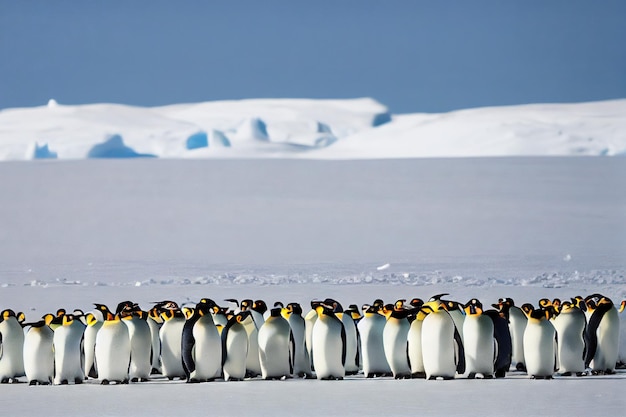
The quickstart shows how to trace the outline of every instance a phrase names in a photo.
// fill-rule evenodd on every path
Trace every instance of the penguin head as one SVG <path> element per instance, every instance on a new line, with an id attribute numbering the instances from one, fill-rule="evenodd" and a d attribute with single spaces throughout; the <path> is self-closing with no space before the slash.
<path id="1" fill-rule="evenodd" d="M 253 300 L 249 299 L 243 299 L 240 303 L 240 307 L 241 311 L 244 311 L 252 309 L 253 304 Z"/>
<path id="2" fill-rule="evenodd" d="M 466 315 L 481 315 L 483 311 L 483 306 L 481 302 L 477 299 L 473 299 L 469 300 L 464 306 L 464 311 Z"/>
<path id="3" fill-rule="evenodd" d="M 328 316 L 334 316 L 334 309 L 333 307 L 321 302 L 317 303 L 316 302 L 315 309 L 316 313 L 317 311 L 318 317 L 321 317 L 325 315 Z"/>
<path id="4" fill-rule="evenodd" d="M 269 309 L 264 301 L 259 299 L 260 300 L 255 300 L 252 306 L 253 311 L 254 310 L 262 315 Z"/>
<path id="5" fill-rule="evenodd" d="M 114 315 L 109 309 L 106 305 L 102 304 L 94 303 L 94 305 L 96 308 L 96 310 L 100 311 L 103 315 L 104 320 L 112 320 L 114 319 Z"/>
<path id="6" fill-rule="evenodd" d="M 540 309 L 535 309 L 533 305 L 529 303 L 526 303 L 521 306 L 521 309 L 525 314 L 530 322 L 537 322 L 543 320 L 550 319 L 551 315 L 550 311 L 539 308 Z"/>
<path id="7" fill-rule="evenodd" d="M 413 308 L 418 309 L 424 304 L 424 301 L 422 299 L 418 298 L 413 298 L 409 303 Z"/>
<path id="8" fill-rule="evenodd" d="M 415 318 L 417 320 L 421 321 L 425 319 L 425 317 L 432 313 L 435 313 L 439 308 L 439 303 L 427 302 L 416 312 L 414 312 Z"/>
<path id="9" fill-rule="evenodd" d="M 75 319 L 74 315 L 72 314 L 66 314 L 62 316 L 62 326 L 68 326 L 72 325 Z"/>
<path id="10" fill-rule="evenodd" d="M 0 322 L 7 320 L 12 317 L 16 317 L 16 315 L 14 311 L 10 309 L 6 309 L 2 311 L 0 319 Z"/>
<path id="11" fill-rule="evenodd" d="M 93 326 L 99 321 L 93 313 L 87 313 L 85 317 L 87 326 Z"/>
<path id="12" fill-rule="evenodd" d="M 279 307 L 275 307 L 271 309 L 270 310 L 270 317 L 273 318 L 281 317 L 282 316 L 282 312 L 284 307 L 280 307 L 279 305 Z M 280 304 L 282 304 L 281 302 Z"/>
<path id="13" fill-rule="evenodd" d="M 441 301 L 442 297 L 449 295 L 449 293 L 440 293 L 442 294 L 437 294 L 430 297 L 429 302 L 436 301 Z"/>
<path id="14" fill-rule="evenodd" d="M 122 316 L 120 317 L 132 316 L 132 315 L 135 310 L 135 304 L 131 301 L 123 301 L 118 304 L 116 310 L 115 314 Z"/>
<path id="15" fill-rule="evenodd" d="M 343 313 L 343 308 L 341 304 L 336 300 L 331 298 L 327 298 L 324 300 L 324 304 L 333 308 L 334 313 Z"/>
<path id="16" fill-rule="evenodd" d="M 384 303 L 382 299 L 377 299 L 372 303 L 372 307 L 373 306 L 380 309 L 381 308 L 384 306 Z"/>
<path id="17" fill-rule="evenodd" d="M 56 315 L 57 317 L 61 317 L 66 314 L 66 310 L 62 308 L 61 308 L 57 310 Z"/>
<path id="18" fill-rule="evenodd" d="M 292 303 L 287 304 L 286 308 L 291 314 L 302 315 L 303 311 L 301 306 L 300 304 L 296 302 L 292 302 Z"/>
<path id="19" fill-rule="evenodd" d="M 242 311 L 232 317 L 239 323 L 242 323 L 251 316 L 251 312 L 249 311 Z"/>
<path id="20" fill-rule="evenodd" d="M 357 305 L 353 304 L 351 304 L 345 312 L 345 313 L 349 314 L 352 319 L 356 322 L 358 322 L 362 317 L 360 313 Z"/>
<path id="21" fill-rule="evenodd" d="M 400 311 L 405 310 L 404 303 L 407 301 L 404 299 L 400 299 L 396 301 L 393 307 L 394 310 L 396 311 Z"/>

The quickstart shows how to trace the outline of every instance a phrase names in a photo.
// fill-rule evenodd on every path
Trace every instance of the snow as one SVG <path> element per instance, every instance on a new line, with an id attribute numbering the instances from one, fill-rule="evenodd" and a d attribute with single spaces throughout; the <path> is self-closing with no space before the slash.
<path id="1" fill-rule="evenodd" d="M 94 148 L 104 147 L 110 150 L 109 157 L 129 157 L 150 155 L 160 158 L 257 158 L 358 159 L 504 156 L 597 156 L 626 155 L 626 99 L 568 104 L 536 104 L 469 109 L 437 114 L 391 114 L 386 106 L 370 98 L 352 99 L 254 99 L 204 102 L 153 107 L 142 107 L 114 104 L 64 105 L 51 99 L 46 106 L 0 110 L 0 160 L 26 160 L 55 155 L 60 159 L 82 159 L 92 157 Z M 49 149 L 44 153 L 33 152 L 38 143 L 45 143 Z M 110 138 L 116 138 L 112 150 Z"/>
<path id="2" fill-rule="evenodd" d="M 3 307 L 24 311 L 28 320 L 60 307 L 90 309 L 94 301 L 112 304 L 131 298 L 146 307 L 156 300 L 173 299 L 182 303 L 210 297 L 216 300 L 246 297 L 307 304 L 311 299 L 333 297 L 346 304 L 429 296 L 445 292 L 463 302 L 475 296 L 488 304 L 508 295 L 518 303 L 601 292 L 618 302 L 626 297 L 626 165 L 623 158 L 568 158 L 514 158 L 414 159 L 347 161 L 272 159 L 221 160 L 101 159 L 96 160 L 8 162 L 0 163 L 0 298 Z M 468 409 L 491 417 L 515 407 L 514 414 L 540 415 L 570 413 L 618 415 L 623 408 L 622 385 L 626 373 L 619 371 L 616 375 L 534 381 L 514 372 L 503 380 L 470 380 L 438 381 L 349 378 L 343 381 L 308 380 L 223 382 L 193 385 L 159 380 L 125 386 L 99 386 L 93 380 L 79 386 L 29 387 L 23 384 L 1 386 L 0 404 L 13 415 L 83 415 L 97 410 L 100 415 L 120 415 L 131 410 L 136 416 L 208 412 L 218 415 L 248 414 L 295 415 L 365 415 L 381 413 L 439 415 L 467 415 Z M 149 152 L 124 135 L 122 143 L 138 153 Z M 182 140 L 200 131 L 194 126 Z"/>

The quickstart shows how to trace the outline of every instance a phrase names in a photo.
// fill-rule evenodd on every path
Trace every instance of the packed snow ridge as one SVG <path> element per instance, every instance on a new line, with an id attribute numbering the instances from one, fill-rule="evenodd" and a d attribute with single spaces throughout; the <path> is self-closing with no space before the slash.
<path id="1" fill-rule="evenodd" d="M 589 156 L 626 155 L 626 99 L 572 104 L 538 104 L 470 109 L 437 114 L 423 113 L 392 115 L 384 105 L 370 98 L 340 100 L 288 99 L 256 99 L 178 104 L 159 107 L 142 107 L 113 104 L 63 105 L 51 99 L 46 106 L 0 110 L 0 160 L 111 158 L 157 157 L 162 158 L 279 158 L 358 159 L 442 157 L 523 156 Z"/>

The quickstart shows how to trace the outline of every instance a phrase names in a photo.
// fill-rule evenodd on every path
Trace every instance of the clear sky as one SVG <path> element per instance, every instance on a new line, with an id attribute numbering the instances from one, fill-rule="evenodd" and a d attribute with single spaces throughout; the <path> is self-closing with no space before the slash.
<path id="1" fill-rule="evenodd" d="M 573 102 L 626 97 L 626 0 L 503 0 L 481 1 L 318 0 L 140 1 L 22 1 L 0 0 L 0 108 L 42 105 L 51 97 L 64 104 L 111 102 L 141 105 L 154 105 L 224 99 L 267 97 L 341 98 L 370 96 L 389 106 L 392 112 L 436 112 L 471 107 L 538 102 Z"/>

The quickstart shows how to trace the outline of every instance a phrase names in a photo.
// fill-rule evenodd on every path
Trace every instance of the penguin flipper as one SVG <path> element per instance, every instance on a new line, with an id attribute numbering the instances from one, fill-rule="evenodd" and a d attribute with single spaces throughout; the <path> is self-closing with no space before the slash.
<path id="1" fill-rule="evenodd" d="M 183 368 L 188 379 L 189 379 L 190 375 L 195 369 L 195 363 L 193 355 L 193 350 L 195 346 L 195 339 L 192 330 L 195 323 L 188 320 L 185 324 L 182 334 L 182 341 L 181 352 L 182 362 Z"/>
<path id="2" fill-rule="evenodd" d="M 463 343 L 459 332 L 456 326 L 454 328 L 454 339 L 457 345 L 458 349 L 457 367 L 456 370 L 458 374 L 464 374 L 466 366 L 465 361 L 465 356 Z"/>
<path id="3" fill-rule="evenodd" d="M 340 321 L 341 326 L 341 330 L 342 350 L 342 365 L 345 366 L 346 361 L 346 357 L 347 351 L 346 353 L 347 348 L 346 343 L 347 345 L 347 340 L 346 333 L 344 325 Z"/>
<path id="4" fill-rule="evenodd" d="M 294 365 L 296 352 L 296 348 L 295 341 L 293 335 L 293 333 L 290 329 L 289 338 L 290 347 L 289 352 L 289 362 L 290 374 L 293 374 L 294 370 Z"/>
<path id="5" fill-rule="evenodd" d="M 0 359 L 2 359 L 3 353 L 2 335 L 2 334 L 0 331 Z"/>

